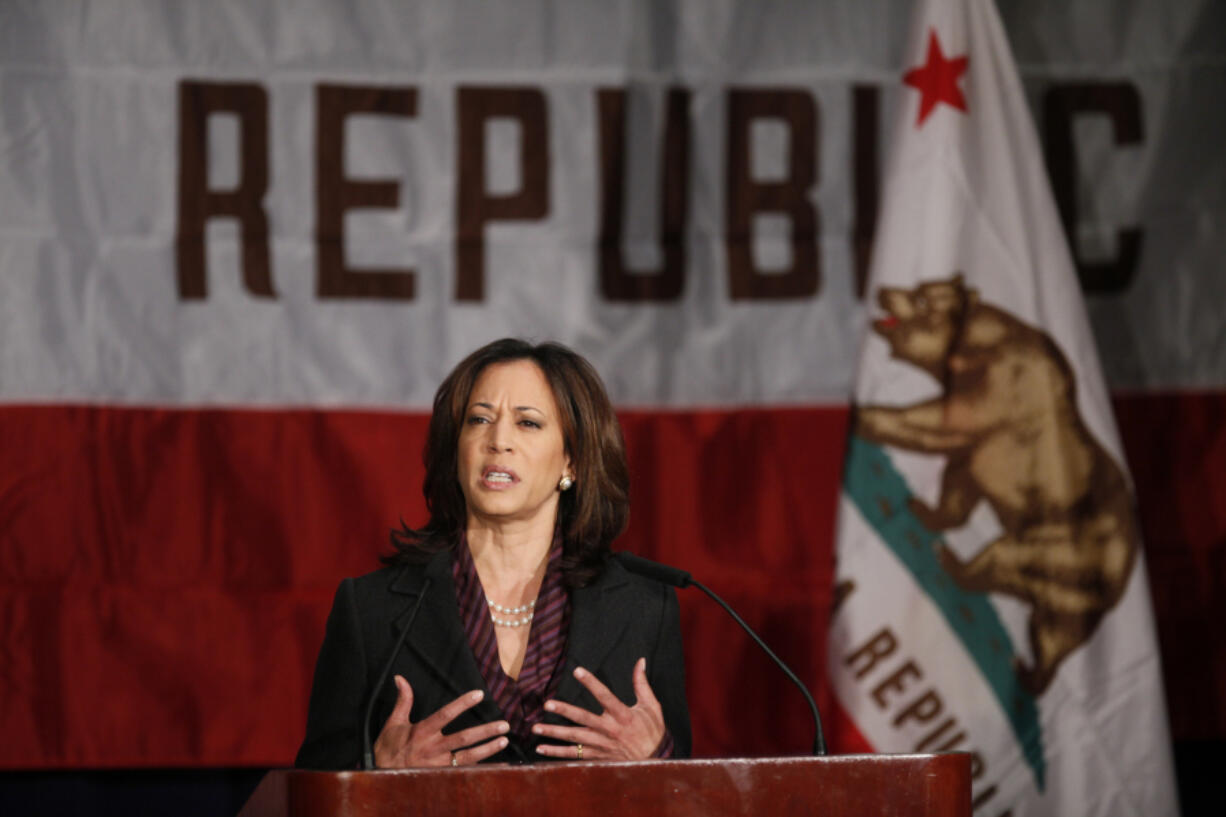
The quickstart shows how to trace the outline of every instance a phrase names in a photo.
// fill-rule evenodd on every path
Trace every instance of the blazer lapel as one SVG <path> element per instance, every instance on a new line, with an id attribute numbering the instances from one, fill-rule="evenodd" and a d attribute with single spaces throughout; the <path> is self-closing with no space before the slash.
<path id="1" fill-rule="evenodd" d="M 460 718 L 457 723 L 475 718 L 480 722 L 501 719 L 502 713 L 487 689 L 462 626 L 451 572 L 450 551 L 442 551 L 431 558 L 420 577 L 403 571 L 389 589 L 413 597 L 403 613 L 391 622 L 394 637 L 398 637 L 427 579 L 431 582 L 425 590 L 426 595 L 396 665 L 398 670 L 407 677 L 428 677 L 434 686 L 434 694 L 421 697 L 426 715 L 474 688 L 484 690 L 487 694 L 483 701 Z M 409 675 L 409 668 L 415 665 L 417 671 Z M 416 697 L 428 690 L 415 690 Z"/>
<path id="2" fill-rule="evenodd" d="M 413 688 L 423 717 L 468 691 L 479 688 L 487 693 L 483 701 L 454 721 L 451 731 L 504 718 L 485 683 L 463 630 L 451 574 L 450 551 L 443 551 L 432 558 L 423 572 L 402 571 L 388 589 L 407 598 L 402 610 L 389 625 L 393 638 L 398 637 L 428 578 L 431 582 L 395 667 L 398 673 L 417 680 Z M 567 651 L 555 695 L 556 699 L 599 711 L 590 693 L 573 677 L 573 670 L 579 666 L 598 674 L 610 653 L 617 647 L 636 613 L 625 598 L 629 580 L 619 564 L 612 563 L 591 585 L 571 591 L 572 614 Z M 564 723 L 556 714 L 546 713 L 546 722 Z M 614 686 L 622 686 L 628 679 L 610 679 Z M 429 689 L 419 689 L 424 678 L 431 684 Z"/>
<path id="3" fill-rule="evenodd" d="M 556 694 L 557 699 L 581 705 L 581 701 L 592 700 L 586 689 L 573 677 L 573 670 L 580 666 L 594 673 L 598 671 L 611 650 L 617 645 L 626 629 L 631 623 L 634 612 L 629 605 L 619 602 L 628 580 L 619 565 L 611 564 L 592 584 L 572 591 L 572 617 L 566 658 Z"/>

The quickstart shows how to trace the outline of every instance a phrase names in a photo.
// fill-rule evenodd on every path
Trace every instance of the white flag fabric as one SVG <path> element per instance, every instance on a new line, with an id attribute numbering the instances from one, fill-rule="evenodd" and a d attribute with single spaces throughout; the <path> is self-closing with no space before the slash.
<path id="1" fill-rule="evenodd" d="M 973 799 L 975 814 L 1145 816 L 1177 814 L 1169 734 L 1148 586 L 1127 472 L 1079 290 L 1016 69 L 991 0 L 922 0 L 915 11 L 902 78 L 905 89 L 893 138 L 868 289 L 876 315 L 864 340 L 855 386 L 855 408 L 839 511 L 835 608 L 831 621 L 829 669 L 836 696 L 866 742 L 881 752 L 973 752 Z"/>

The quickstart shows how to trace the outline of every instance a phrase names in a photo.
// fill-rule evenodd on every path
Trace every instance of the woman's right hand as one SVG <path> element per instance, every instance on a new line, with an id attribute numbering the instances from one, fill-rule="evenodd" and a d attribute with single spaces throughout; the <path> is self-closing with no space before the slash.
<path id="1" fill-rule="evenodd" d="M 398 691 L 397 703 L 375 742 L 374 751 L 376 768 L 434 767 L 474 764 L 497 753 L 509 744 L 505 735 L 510 725 L 504 720 L 480 725 L 451 734 L 443 734 L 442 728 L 482 700 L 484 694 L 480 689 L 466 693 L 415 724 L 410 722 L 413 694 L 410 684 L 401 675 L 394 678 Z"/>

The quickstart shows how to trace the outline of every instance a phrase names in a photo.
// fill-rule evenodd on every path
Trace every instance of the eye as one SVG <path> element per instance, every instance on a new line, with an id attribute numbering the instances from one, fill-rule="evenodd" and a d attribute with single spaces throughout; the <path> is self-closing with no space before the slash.
<path id="1" fill-rule="evenodd" d="M 471 425 L 484 424 L 489 422 L 488 418 L 478 415 L 472 415 L 467 419 L 466 424 Z"/>
<path id="2" fill-rule="evenodd" d="M 531 428 L 539 429 L 541 426 L 538 422 L 528 419 L 522 419 L 519 421 L 519 425 Z"/>

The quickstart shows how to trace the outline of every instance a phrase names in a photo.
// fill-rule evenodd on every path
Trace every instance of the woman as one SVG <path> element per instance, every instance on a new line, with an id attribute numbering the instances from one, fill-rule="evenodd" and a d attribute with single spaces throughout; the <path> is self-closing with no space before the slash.
<path id="1" fill-rule="evenodd" d="M 436 393 L 425 453 L 424 491 L 431 517 L 425 527 L 392 532 L 396 552 L 385 569 L 340 583 L 314 675 L 306 735 L 295 764 L 307 768 L 352 768 L 359 764 L 366 703 L 374 693 L 375 765 L 386 768 L 563 759 L 636 759 L 689 756 L 690 737 L 677 604 L 674 589 L 627 572 L 610 555 L 610 542 L 624 530 L 628 515 L 628 476 L 621 431 L 599 378 L 585 360 L 562 345 L 503 339 L 478 349 L 456 367 Z M 393 660 L 394 683 L 372 690 L 387 660 Z M 410 628 L 394 660 L 390 656 L 405 624 Z"/>

